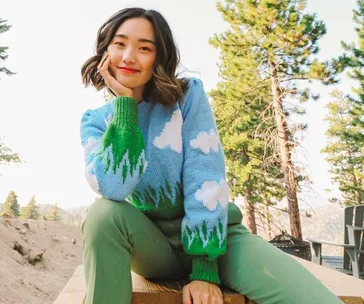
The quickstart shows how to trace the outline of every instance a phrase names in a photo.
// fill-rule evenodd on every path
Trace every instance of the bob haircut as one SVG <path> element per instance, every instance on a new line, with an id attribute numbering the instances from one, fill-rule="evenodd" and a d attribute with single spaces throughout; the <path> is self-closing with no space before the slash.
<path id="1" fill-rule="evenodd" d="M 89 58 L 83 65 L 81 69 L 82 81 L 86 87 L 92 84 L 97 90 L 101 90 L 106 86 L 102 77 L 97 71 L 97 67 L 101 60 L 104 53 L 113 39 L 117 30 L 124 21 L 131 18 L 145 18 L 151 23 L 154 29 L 156 42 L 156 59 L 153 68 L 153 75 L 146 85 L 143 94 L 143 99 L 155 103 L 160 103 L 166 106 L 172 106 L 178 101 L 182 101 L 183 94 L 188 89 L 188 82 L 184 79 L 177 79 L 176 70 L 180 62 L 180 58 L 179 51 L 174 41 L 170 27 L 164 17 L 158 12 L 154 10 L 146 10 L 142 8 L 125 8 L 115 14 L 101 26 L 98 31 L 96 45 L 96 55 Z M 111 90 L 107 88 L 110 93 L 114 94 Z"/>

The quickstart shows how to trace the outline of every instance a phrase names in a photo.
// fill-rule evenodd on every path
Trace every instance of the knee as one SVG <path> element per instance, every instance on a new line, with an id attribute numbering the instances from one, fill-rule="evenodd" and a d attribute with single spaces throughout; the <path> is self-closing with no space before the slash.
<path id="1" fill-rule="evenodd" d="M 125 201 L 121 202 L 116 202 L 103 198 L 99 198 L 88 208 L 85 221 L 82 226 L 82 230 L 85 239 L 93 239 L 97 237 L 102 237 L 111 231 L 109 230 L 117 228 L 117 223 L 126 213 L 125 209 L 129 203 Z"/>
<path id="2" fill-rule="evenodd" d="M 238 206 L 233 203 L 229 203 L 228 206 L 228 225 L 241 224 L 243 217 L 241 211 Z"/>

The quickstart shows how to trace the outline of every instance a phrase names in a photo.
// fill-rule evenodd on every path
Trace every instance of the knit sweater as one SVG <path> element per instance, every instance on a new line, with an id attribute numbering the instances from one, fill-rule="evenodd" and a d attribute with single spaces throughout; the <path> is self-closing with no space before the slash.
<path id="1" fill-rule="evenodd" d="M 227 221 L 227 208 L 229 196 L 229 187 L 225 179 L 225 161 L 213 114 L 201 81 L 195 78 L 191 78 L 183 100 L 170 107 L 157 103 L 143 101 L 139 102 L 129 97 L 118 97 L 95 110 L 86 110 L 81 121 L 81 138 L 85 153 L 86 171 L 86 179 L 93 190 L 104 197 L 117 202 L 126 200 L 143 212 L 152 220 L 182 218 L 181 237 L 185 252 L 192 256 L 192 272 L 190 276 L 191 280 L 199 280 L 219 284 L 217 257 L 225 253 L 226 249 Z"/>

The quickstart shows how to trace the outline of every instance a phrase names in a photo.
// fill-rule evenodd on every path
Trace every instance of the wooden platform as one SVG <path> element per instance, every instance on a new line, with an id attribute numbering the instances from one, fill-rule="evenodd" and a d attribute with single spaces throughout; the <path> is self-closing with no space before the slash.
<path id="1" fill-rule="evenodd" d="M 329 288 L 332 292 L 338 296 L 347 304 L 364 304 L 364 280 L 360 280 L 325 267 L 317 265 L 302 259 L 294 257 Z M 164 285 L 153 283 L 133 273 L 133 297 L 132 304 L 164 304 L 181 303 L 182 295 L 182 285 L 179 281 L 169 282 L 163 281 Z M 82 304 L 85 296 L 85 285 L 83 273 L 83 265 L 79 265 L 76 270 L 54 303 L 55 304 Z M 225 292 L 224 303 L 247 304 L 252 304 L 252 302 L 237 294 L 229 292 Z"/>

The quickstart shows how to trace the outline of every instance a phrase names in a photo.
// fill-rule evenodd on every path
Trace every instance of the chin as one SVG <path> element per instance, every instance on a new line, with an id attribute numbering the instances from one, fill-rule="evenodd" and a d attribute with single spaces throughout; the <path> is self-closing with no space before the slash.
<path id="1" fill-rule="evenodd" d="M 138 85 L 135 81 L 128 79 L 123 78 L 125 77 L 119 77 L 118 76 L 117 81 L 124 86 L 128 87 L 128 88 L 132 89 L 138 86 Z"/>

